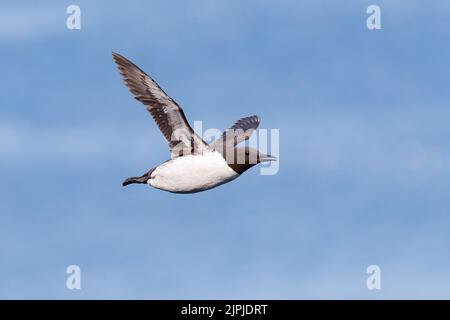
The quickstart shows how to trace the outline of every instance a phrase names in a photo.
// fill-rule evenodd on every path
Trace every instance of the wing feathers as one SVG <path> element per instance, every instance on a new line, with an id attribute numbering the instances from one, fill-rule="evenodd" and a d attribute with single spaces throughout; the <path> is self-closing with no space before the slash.
<path id="1" fill-rule="evenodd" d="M 168 142 L 172 153 L 172 157 L 184 155 L 188 153 L 193 154 L 201 153 L 209 147 L 191 128 L 186 118 L 182 109 L 172 98 L 168 96 L 156 82 L 149 76 L 132 62 L 119 54 L 113 52 L 113 60 L 117 63 L 119 71 L 126 85 L 135 98 L 147 106 L 147 110 L 149 111 L 156 122 L 160 130 Z"/>
<path id="2" fill-rule="evenodd" d="M 240 143 L 246 140 L 248 140 L 253 133 L 259 125 L 261 119 L 256 115 L 251 116 L 239 119 L 232 127 L 223 132 L 222 136 L 216 140 L 212 146 L 214 149 L 223 154 L 225 154 L 225 150 L 228 145 L 233 148 Z"/>
<path id="3" fill-rule="evenodd" d="M 239 119 L 239 120 L 230 128 L 236 130 L 240 129 L 244 131 L 251 129 L 255 130 L 259 125 L 260 121 L 260 118 L 256 115 L 252 115 L 254 116 L 251 116 Z"/>

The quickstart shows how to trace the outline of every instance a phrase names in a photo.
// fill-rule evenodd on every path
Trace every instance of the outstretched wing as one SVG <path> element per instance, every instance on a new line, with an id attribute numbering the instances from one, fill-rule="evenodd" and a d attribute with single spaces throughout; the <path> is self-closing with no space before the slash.
<path id="1" fill-rule="evenodd" d="M 211 147 L 215 150 L 224 154 L 226 147 L 232 147 L 228 149 L 230 150 L 243 141 L 248 140 L 253 133 L 259 125 L 261 119 L 256 115 L 251 116 L 239 119 L 232 127 L 223 132 L 222 136 L 213 143 Z"/>
<path id="2" fill-rule="evenodd" d="M 113 58 L 116 63 L 126 85 L 134 96 L 138 100 L 147 106 L 147 110 L 149 111 L 156 122 L 160 130 L 168 142 L 171 150 L 172 158 L 189 154 L 200 154 L 209 148 L 208 144 L 201 139 L 193 130 L 190 126 L 186 118 L 182 109 L 172 98 L 168 96 L 154 80 L 132 62 L 119 54 L 113 53 Z"/>

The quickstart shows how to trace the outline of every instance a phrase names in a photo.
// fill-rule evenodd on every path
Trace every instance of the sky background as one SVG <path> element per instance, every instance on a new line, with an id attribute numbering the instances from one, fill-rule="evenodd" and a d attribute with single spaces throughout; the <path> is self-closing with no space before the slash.
<path id="1" fill-rule="evenodd" d="M 227 299 L 450 298 L 450 87 L 450 1 L 333 1 L 201 0 L 197 1 L 39 1 L 3 1 L 0 5 L 0 108 L 0 298 Z M 126 89 L 111 58 L 112 51 L 121 53 L 143 68 L 183 107 L 189 121 L 202 120 L 204 127 L 225 129 L 240 117 L 257 114 L 262 118 L 261 128 L 280 129 L 280 170 L 275 176 L 261 176 L 256 167 L 235 181 L 206 192 L 189 195 L 171 194 L 142 185 L 121 187 L 124 178 L 144 172 L 169 158 L 168 147 L 150 116 Z M 82 290 L 66 290 L 66 268 L 73 263 L 81 267 Z M 82 30 L 66 29 L 66 9 L 71 3 L 81 6 Z M 366 9 L 371 3 L 381 6 L 382 30 L 368 31 Z M 366 289 L 366 268 L 374 263 L 382 269 L 381 290 Z"/>

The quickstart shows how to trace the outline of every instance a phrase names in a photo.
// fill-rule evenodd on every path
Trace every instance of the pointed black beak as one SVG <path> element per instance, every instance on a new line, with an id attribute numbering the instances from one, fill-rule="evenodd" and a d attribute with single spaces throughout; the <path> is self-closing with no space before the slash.
<path id="1" fill-rule="evenodd" d="M 261 154 L 259 157 L 261 163 L 262 162 L 277 161 L 277 158 L 274 156 Z"/>

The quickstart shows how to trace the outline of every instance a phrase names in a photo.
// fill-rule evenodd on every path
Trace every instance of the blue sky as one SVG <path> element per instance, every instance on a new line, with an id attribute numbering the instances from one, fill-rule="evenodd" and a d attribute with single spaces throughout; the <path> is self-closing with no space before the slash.
<path id="1" fill-rule="evenodd" d="M 0 7 L 1 86 L 0 105 L 0 298 L 131 298 L 176 299 L 253 298 L 257 299 L 362 298 L 450 298 L 450 199 L 449 103 L 450 63 L 450 4 L 446 1 L 218 1 L 202 0 L 194 2 L 180 1 L 87 1 L 61 2 L 3 1 Z M 280 129 L 280 170 L 276 176 L 261 176 L 255 167 L 234 182 L 206 192 L 192 195 L 170 194 L 144 186 L 121 187 L 124 177 L 140 174 L 168 158 L 167 146 L 149 115 L 125 88 L 110 55 L 113 50 L 126 56 L 148 71 L 183 108 L 190 121 L 202 120 L 204 126 L 225 129 L 241 116 L 259 114 L 262 128 Z M 370 32 L 366 27 L 366 6 L 376 3 L 381 6 L 382 30 Z M 82 271 L 82 290 L 68 291 L 65 286 L 67 265 L 78 264 Z M 371 291 L 366 288 L 366 268 L 374 263 L 382 269 L 381 291 Z M 66 7 L 78 3 L 82 13 L 82 30 L 66 29 Z"/>

